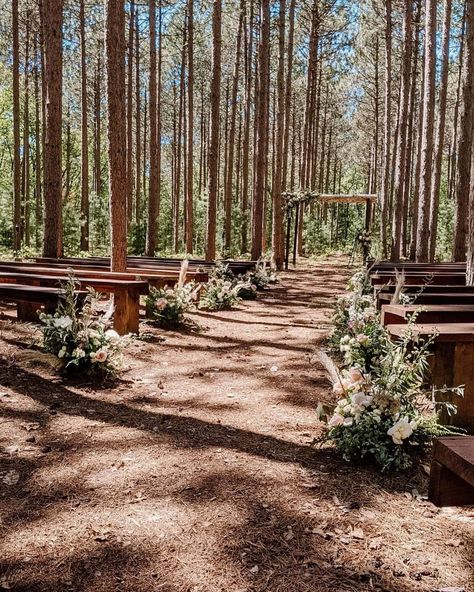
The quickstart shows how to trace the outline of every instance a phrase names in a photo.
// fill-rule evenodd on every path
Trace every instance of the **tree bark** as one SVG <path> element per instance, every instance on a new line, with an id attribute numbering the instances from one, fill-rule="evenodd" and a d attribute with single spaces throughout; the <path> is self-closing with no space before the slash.
<path id="1" fill-rule="evenodd" d="M 408 107 L 409 105 L 412 47 L 412 0 L 405 2 L 403 25 L 403 52 L 401 68 L 401 88 L 400 92 L 401 98 L 399 105 L 399 125 L 398 140 L 395 163 L 394 204 L 393 210 L 392 233 L 392 244 L 391 257 L 392 261 L 399 261 L 401 253 L 403 218 L 403 200 L 405 183 L 408 181 L 405 177 L 405 165 L 408 121 L 409 117 Z"/>
<path id="2" fill-rule="evenodd" d="M 105 6 L 106 14 L 106 35 L 105 39 L 106 53 L 107 77 L 108 127 L 109 192 L 110 200 L 111 242 L 111 271 L 124 272 L 127 267 L 127 189 L 126 150 L 126 117 L 125 94 L 125 56 L 126 52 L 124 0 L 106 0 Z"/>
<path id="3" fill-rule="evenodd" d="M 187 106 L 188 110 L 187 125 L 187 173 L 186 184 L 185 213 L 186 226 L 185 230 L 186 242 L 186 252 L 190 254 L 193 252 L 193 195 L 194 173 L 194 0 L 188 0 L 187 4 L 188 18 L 188 48 L 187 57 L 188 63 Z"/>
<path id="4" fill-rule="evenodd" d="M 420 198 L 418 216 L 418 228 L 416 248 L 416 261 L 425 262 L 429 260 L 429 237 L 430 205 L 431 185 L 433 169 L 434 131 L 435 92 L 436 70 L 436 16 L 437 4 L 436 0 L 426 0 L 425 9 L 425 54 L 423 112 L 422 148 L 420 187 Z"/>
<path id="5" fill-rule="evenodd" d="M 20 145 L 20 112 L 19 69 L 19 35 L 18 12 L 18 0 L 12 0 L 12 39 L 13 61 L 13 136 L 14 143 L 13 148 L 13 247 L 14 251 L 18 251 L 21 247 L 22 234 L 21 230 L 21 168 Z"/>
<path id="6" fill-rule="evenodd" d="M 209 168 L 208 205 L 206 259 L 210 260 L 214 260 L 216 256 L 216 219 L 217 209 L 219 173 L 219 145 L 220 123 L 220 97 L 221 75 L 222 13 L 222 7 L 221 0 L 213 0 L 213 17 L 212 19 L 213 41 L 212 71 L 210 105 L 211 113 L 210 125 Z"/>
<path id="7" fill-rule="evenodd" d="M 455 261 L 464 261 L 466 256 L 466 245 L 469 215 L 469 206 L 471 162 L 474 114 L 474 2 L 467 0 L 466 5 L 464 60 L 461 113 L 456 166 L 456 185 L 455 190 L 456 202 L 453 257 Z"/>
<path id="8" fill-rule="evenodd" d="M 274 176 L 272 190 L 273 211 L 272 238 L 272 257 L 275 267 L 279 270 L 283 270 L 284 258 L 283 202 L 282 197 L 282 189 L 284 158 L 283 149 L 284 151 L 285 117 L 285 17 L 286 5 L 285 0 L 280 0 L 279 5 L 278 34 L 278 43 L 279 49 L 276 93 L 278 97 L 277 104 L 275 148 L 275 159 Z"/>
<path id="9" fill-rule="evenodd" d="M 156 247 L 156 235 L 159 179 L 158 161 L 157 114 L 157 62 L 156 39 L 156 4 L 155 0 L 149 0 L 150 58 L 149 93 L 149 186 L 148 209 L 148 218 L 146 248 L 146 255 L 152 257 L 155 255 Z"/>
<path id="10" fill-rule="evenodd" d="M 44 204 L 45 212 L 43 253 L 45 257 L 59 257 L 62 253 L 62 177 L 61 162 L 62 114 L 62 42 L 63 0 L 41 0 L 41 18 L 44 48 L 44 78 L 46 98 L 45 115 L 44 189 Z"/>
<path id="11" fill-rule="evenodd" d="M 381 237 L 383 254 L 386 255 L 387 251 L 387 225 L 389 212 L 390 180 L 391 158 L 391 124 L 392 120 L 391 111 L 392 75 L 392 0 L 385 0 L 385 95 L 384 108 L 385 112 L 384 133 L 384 149 L 382 179 L 381 204 Z"/>
<path id="12" fill-rule="evenodd" d="M 81 62 L 81 223 L 80 246 L 81 251 L 89 251 L 89 170 L 88 147 L 88 114 L 87 89 L 86 41 L 84 0 L 80 0 L 79 12 L 80 18 Z"/>
<path id="13" fill-rule="evenodd" d="M 261 0 L 260 15 L 260 21 L 259 70 L 258 74 L 259 82 L 259 89 L 257 99 L 258 108 L 256 125 L 257 141 L 254 177 L 255 181 L 254 186 L 252 230 L 252 247 L 251 254 L 253 261 L 261 258 L 263 241 L 264 207 L 267 170 L 268 128 L 269 93 L 270 32 L 270 5 L 269 0 Z"/>
<path id="14" fill-rule="evenodd" d="M 442 53 L 438 116 L 436 135 L 433 178 L 432 182 L 430 202 L 430 224 L 429 255 L 430 261 L 434 261 L 436 247 L 440 190 L 441 174 L 445 130 L 447 95 L 447 88 L 449 68 L 449 57 L 450 35 L 451 20 L 452 0 L 445 0 L 444 5 L 444 12 L 442 42 Z"/>

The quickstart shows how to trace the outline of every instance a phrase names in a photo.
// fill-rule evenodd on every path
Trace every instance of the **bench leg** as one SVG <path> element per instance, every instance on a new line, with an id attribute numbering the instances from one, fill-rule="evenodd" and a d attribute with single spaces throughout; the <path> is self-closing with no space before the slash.
<path id="1" fill-rule="evenodd" d="M 441 400 L 450 401 L 457 407 L 457 413 L 451 417 L 443 410 L 441 414 L 441 422 L 448 424 L 453 424 L 467 430 L 469 434 L 474 434 L 474 341 L 464 343 L 439 343 L 435 345 L 435 353 L 432 370 L 432 383 L 440 389 L 445 385 L 449 387 L 464 385 L 464 397 L 459 397 L 451 393 L 439 396 Z"/>
<path id="2" fill-rule="evenodd" d="M 138 290 L 130 289 L 117 291 L 114 295 L 114 329 L 121 335 L 132 333 L 139 334 L 139 298 L 140 296 Z"/>
<path id="3" fill-rule="evenodd" d="M 39 320 L 37 311 L 41 308 L 41 304 L 37 303 L 27 302 L 17 302 L 17 317 L 19 321 L 25 322 L 29 322 L 38 323 Z"/>
<path id="4" fill-rule="evenodd" d="M 433 460 L 431 466 L 429 490 L 429 500 L 438 507 L 449 506 L 457 506 L 474 504 L 474 487 L 449 470 L 437 461 Z"/>

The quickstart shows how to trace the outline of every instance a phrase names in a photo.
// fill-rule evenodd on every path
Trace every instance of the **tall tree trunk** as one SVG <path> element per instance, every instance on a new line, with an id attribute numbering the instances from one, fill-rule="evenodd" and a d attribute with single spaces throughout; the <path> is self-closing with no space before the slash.
<path id="1" fill-rule="evenodd" d="M 443 23 L 442 46 L 441 74 L 440 83 L 438 118 L 436 136 L 434 162 L 434 171 L 431 190 L 430 203 L 430 222 L 429 255 L 430 261 L 434 261 L 436 247 L 441 174 L 445 130 L 448 76 L 450 35 L 451 20 L 452 0 L 445 0 L 444 5 L 444 18 Z"/>
<path id="2" fill-rule="evenodd" d="M 210 105 L 211 112 L 210 125 L 209 166 L 209 175 L 207 233 L 206 259 L 210 260 L 214 260 L 216 256 L 216 221 L 218 194 L 219 170 L 219 145 L 220 123 L 220 102 L 221 68 L 222 20 L 222 5 L 221 0 L 213 0 L 213 17 L 212 19 L 213 41 L 212 71 Z"/>
<path id="3" fill-rule="evenodd" d="M 278 270 L 283 269 L 284 257 L 283 207 L 282 192 L 284 150 L 285 102 L 285 17 L 286 5 L 285 0 L 280 0 L 279 5 L 278 34 L 278 42 L 279 50 L 277 80 L 276 92 L 278 96 L 276 122 L 275 157 L 274 179 L 272 189 L 273 213 L 272 236 L 272 256 L 274 264 Z"/>
<path id="4" fill-rule="evenodd" d="M 102 63 L 101 59 L 102 51 L 102 47 L 100 41 L 99 41 L 97 49 L 97 60 L 96 73 L 94 87 L 94 131 L 95 135 L 94 142 L 94 190 L 98 197 L 102 194 L 102 176 L 101 153 L 102 120 L 101 117 L 101 93 Z"/>
<path id="5" fill-rule="evenodd" d="M 253 44 L 253 27 L 254 7 L 253 0 L 250 0 L 250 5 L 247 29 L 247 37 L 245 59 L 245 72 L 246 76 L 245 89 L 244 118 L 243 147 L 242 145 L 242 214 L 243 218 L 241 232 L 241 253 L 247 252 L 248 244 L 248 219 L 249 187 L 250 151 L 250 132 L 251 110 L 252 86 L 252 66 Z"/>
<path id="6" fill-rule="evenodd" d="M 44 75 L 46 98 L 45 129 L 46 130 L 44 160 L 44 198 L 45 216 L 43 253 L 45 257 L 59 257 L 62 253 L 62 216 L 61 149 L 62 127 L 62 42 L 63 0 L 41 0 L 41 18 L 44 48 Z"/>
<path id="7" fill-rule="evenodd" d="M 245 12 L 245 0 L 241 0 L 240 5 L 240 13 L 238 27 L 232 85 L 231 98 L 231 110 L 228 146 L 227 169 L 226 173 L 224 194 L 225 216 L 224 249 L 226 254 L 228 254 L 231 246 L 232 215 L 233 182 L 234 178 L 234 161 L 237 109 L 237 99 L 240 70 L 240 60 L 242 40 L 242 35 Z"/>
<path id="8" fill-rule="evenodd" d="M 127 151 L 126 155 L 127 165 L 127 221 L 131 223 L 133 216 L 133 180 L 134 176 L 133 165 L 133 71 L 134 39 L 135 9 L 135 0 L 130 0 L 130 6 L 129 25 L 128 50 L 127 73 L 127 100 L 126 107 L 127 143 Z"/>
<path id="9" fill-rule="evenodd" d="M 106 0 L 106 36 L 105 40 L 106 50 L 107 79 L 108 124 L 109 193 L 110 197 L 111 241 L 111 270 L 121 272 L 127 271 L 127 200 L 126 141 L 125 71 L 125 56 L 126 52 L 124 0 Z"/>
<path id="10" fill-rule="evenodd" d="M 256 164 L 254 174 L 255 182 L 254 186 L 252 230 L 252 246 L 251 255 L 254 260 L 259 259 L 262 253 L 263 235 L 265 193 L 267 172 L 268 128 L 269 92 L 270 33 L 270 5 L 269 0 L 261 0 L 260 17 L 259 74 L 259 90 L 257 100 L 258 106 L 257 123 L 256 127 L 257 137 Z"/>
<path id="11" fill-rule="evenodd" d="M 383 254 L 386 256 L 387 250 L 387 226 L 389 213 L 390 187 L 391 153 L 392 120 L 391 111 L 392 75 L 392 0 L 385 0 L 385 96 L 384 149 L 382 179 L 381 212 L 381 237 Z"/>
<path id="12" fill-rule="evenodd" d="M 87 89 L 86 41 L 84 0 L 80 0 L 80 28 L 81 50 L 81 224 L 80 247 L 81 251 L 89 251 L 89 172 L 88 149 L 88 114 Z"/>
<path id="13" fill-rule="evenodd" d="M 23 129 L 23 155 L 22 178 L 21 190 L 22 196 L 21 220 L 22 236 L 26 246 L 30 246 L 30 225 L 29 221 L 30 195 L 30 140 L 29 117 L 29 100 L 30 52 L 30 21 L 31 17 L 30 10 L 27 9 L 26 15 L 25 38 L 26 36 L 25 45 L 24 80 L 24 103 L 23 118 L 24 122 Z"/>
<path id="14" fill-rule="evenodd" d="M 140 66 L 139 24 L 138 21 L 138 5 L 135 9 L 135 53 L 135 130 L 136 128 L 135 147 L 136 168 L 135 173 L 135 221 L 137 225 L 141 224 L 142 211 L 141 188 L 141 115 L 141 95 Z"/>
<path id="15" fill-rule="evenodd" d="M 472 143 L 473 137 L 474 109 L 474 2 L 467 0 L 466 5 L 466 15 L 465 22 L 466 32 L 465 36 L 463 81 L 461 114 L 456 167 L 456 203 L 453 256 L 455 261 L 464 261 L 466 256 L 466 245 L 468 226 Z"/>
<path id="16" fill-rule="evenodd" d="M 186 252 L 190 254 L 193 252 L 193 200 L 194 168 L 194 0 L 188 0 L 187 4 L 188 18 L 188 55 L 187 53 L 188 67 L 187 104 L 188 110 L 187 125 L 187 171 L 186 186 L 185 213 L 186 227 L 185 231 L 186 241 Z"/>
<path id="17" fill-rule="evenodd" d="M 405 183 L 409 181 L 405 177 L 405 165 L 407 137 L 407 131 L 409 114 L 408 109 L 409 104 L 410 88 L 412 41 L 412 12 L 413 6 L 411 0 L 405 2 L 403 25 L 404 32 L 403 37 L 403 52 L 401 68 L 401 82 L 399 110 L 399 125 L 398 140 L 395 163 L 394 204 L 393 210 L 392 233 L 392 241 L 391 260 L 398 261 L 401 255 L 403 211 L 403 200 Z"/>
<path id="18" fill-rule="evenodd" d="M 20 145 L 20 92 L 19 87 L 20 83 L 19 78 L 19 43 L 18 0 L 12 0 L 12 37 L 13 59 L 13 137 L 14 141 L 13 150 L 13 247 L 16 252 L 21 248 L 21 168 Z"/>
<path id="19" fill-rule="evenodd" d="M 425 7 L 425 54 L 423 112 L 422 151 L 420 186 L 420 197 L 418 221 L 418 229 L 416 249 L 416 260 L 422 262 L 429 261 L 429 237 L 430 203 L 434 141 L 435 82 L 436 78 L 436 22 L 437 0 L 426 0 Z"/>
<path id="20" fill-rule="evenodd" d="M 150 55 L 149 94 L 149 184 L 148 211 L 148 217 L 146 251 L 146 256 L 154 256 L 156 248 L 157 206 L 159 181 L 158 174 L 157 135 L 157 63 L 156 40 L 156 4 L 155 0 L 149 0 Z"/>
<path id="21" fill-rule="evenodd" d="M 285 125 L 283 145 L 283 160 L 282 167 L 283 171 L 282 182 L 282 186 L 283 190 L 287 190 L 288 165 L 290 132 L 291 126 L 292 87 L 293 81 L 293 73 L 294 29 L 295 14 L 296 0 L 290 0 L 289 13 L 289 26 L 287 52 L 287 69 L 285 93 L 285 113 L 284 117 Z"/>
<path id="22" fill-rule="evenodd" d="M 35 34 L 34 41 L 34 53 L 35 57 L 34 76 L 35 115 L 35 245 L 38 250 L 41 244 L 42 218 L 42 181 L 41 177 L 42 159 L 41 121 L 40 80 L 40 75 L 39 70 L 40 62 L 38 34 Z"/>

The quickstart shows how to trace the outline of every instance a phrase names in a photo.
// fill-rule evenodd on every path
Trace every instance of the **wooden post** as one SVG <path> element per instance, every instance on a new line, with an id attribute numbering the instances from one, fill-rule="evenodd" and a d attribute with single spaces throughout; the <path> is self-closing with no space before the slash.
<path id="1" fill-rule="evenodd" d="M 372 217 L 372 203 L 370 199 L 366 199 L 366 207 L 365 226 L 365 230 L 369 233 L 371 229 Z"/>
<path id="2" fill-rule="evenodd" d="M 296 207 L 295 224 L 294 240 L 293 249 L 293 266 L 296 266 L 296 260 L 298 241 L 298 231 L 299 225 L 300 209 L 300 205 L 302 204 L 298 204 Z"/>
<path id="3" fill-rule="evenodd" d="M 290 243 L 291 225 L 292 214 L 292 210 L 288 208 L 287 211 L 287 223 L 286 234 L 285 257 L 285 270 L 288 270 L 289 266 Z"/>
<path id="4" fill-rule="evenodd" d="M 116 291 L 114 295 L 114 329 L 121 335 L 132 333 L 139 334 L 139 303 L 140 295 L 138 290 L 134 288 L 130 288 L 125 290 Z"/>

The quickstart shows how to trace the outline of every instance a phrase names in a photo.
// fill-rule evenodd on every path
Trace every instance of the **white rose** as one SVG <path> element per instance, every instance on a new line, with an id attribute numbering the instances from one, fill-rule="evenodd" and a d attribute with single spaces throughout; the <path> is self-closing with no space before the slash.
<path id="1" fill-rule="evenodd" d="M 341 414 L 335 413 L 331 418 L 327 424 L 331 427 L 336 427 L 342 425 L 344 422 L 344 418 Z"/>
<path id="2" fill-rule="evenodd" d="M 409 438 L 413 433 L 416 428 L 416 421 L 409 422 L 407 417 L 403 417 L 396 422 L 387 432 L 387 435 L 391 436 L 394 443 L 400 445 L 403 443 L 403 440 Z"/>
<path id="3" fill-rule="evenodd" d="M 120 337 L 118 333 L 114 330 L 112 329 L 110 329 L 105 332 L 105 336 L 109 341 L 114 342 L 115 342 L 120 340 Z"/>
<path id="4" fill-rule="evenodd" d="M 66 329 L 71 326 L 72 322 L 72 319 L 68 316 L 62 316 L 57 318 L 55 318 L 53 323 L 56 328 Z"/>

